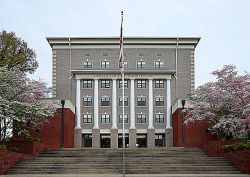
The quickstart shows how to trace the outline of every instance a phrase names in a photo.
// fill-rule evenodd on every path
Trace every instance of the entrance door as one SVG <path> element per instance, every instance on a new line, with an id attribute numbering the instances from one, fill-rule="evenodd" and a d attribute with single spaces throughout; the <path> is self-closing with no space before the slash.
<path id="1" fill-rule="evenodd" d="M 110 148 L 111 146 L 111 138 L 110 134 L 101 134 L 101 148 Z"/>
<path id="2" fill-rule="evenodd" d="M 164 136 L 165 138 L 164 134 L 155 134 L 155 147 L 164 147 L 165 142 L 164 139 L 165 139 Z"/>
<path id="3" fill-rule="evenodd" d="M 147 146 L 147 134 L 137 134 L 136 143 L 137 141 L 137 147 L 140 148 L 146 148 Z"/>
<path id="4" fill-rule="evenodd" d="M 122 148 L 123 146 L 123 139 L 122 134 L 118 134 L 118 148 Z M 125 147 L 128 148 L 129 146 L 129 135 L 127 134 L 125 134 Z"/>
<path id="5" fill-rule="evenodd" d="M 92 134 L 83 134 L 83 147 L 86 148 L 91 148 L 92 146 Z"/>

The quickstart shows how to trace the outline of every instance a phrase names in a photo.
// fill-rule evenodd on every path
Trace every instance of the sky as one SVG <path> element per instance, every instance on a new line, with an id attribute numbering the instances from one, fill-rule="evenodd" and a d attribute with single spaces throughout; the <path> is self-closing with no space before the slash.
<path id="1" fill-rule="evenodd" d="M 244 70 L 250 72 L 250 0 L 0 0 L 0 30 L 13 31 L 20 37 L 28 43 L 30 48 L 32 48 L 36 51 L 39 67 L 33 76 L 29 76 L 35 79 L 40 79 L 51 85 L 52 79 L 52 58 L 51 49 L 45 37 L 92 37 L 119 36 L 120 26 L 120 11 L 124 10 L 124 37 L 128 36 L 171 37 L 202 37 L 196 48 L 195 55 L 195 71 L 196 87 L 210 81 L 215 79 L 210 73 L 215 70 L 222 68 L 224 65 L 235 64 L 240 74 L 244 74 Z"/>

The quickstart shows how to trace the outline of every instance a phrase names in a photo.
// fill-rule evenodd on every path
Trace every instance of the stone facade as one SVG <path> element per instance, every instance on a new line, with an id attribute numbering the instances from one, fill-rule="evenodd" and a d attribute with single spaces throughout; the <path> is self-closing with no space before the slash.
<path id="1" fill-rule="evenodd" d="M 128 139 L 126 145 L 128 147 L 140 147 L 173 146 L 173 136 L 171 114 L 172 116 L 171 107 L 173 102 L 177 99 L 184 99 L 194 88 L 194 52 L 200 38 L 142 38 L 132 37 L 130 38 L 124 38 L 124 50 L 126 66 L 125 69 L 125 81 L 126 85 L 125 92 L 125 133 Z M 122 130 L 122 110 L 121 101 L 122 97 L 121 76 L 118 65 L 119 49 L 119 38 L 59 38 L 51 37 L 47 39 L 52 48 L 53 58 L 53 97 L 57 99 L 62 99 L 69 100 L 75 105 L 76 113 L 75 146 L 79 148 L 91 143 L 93 148 L 106 147 L 116 148 L 120 147 Z"/>

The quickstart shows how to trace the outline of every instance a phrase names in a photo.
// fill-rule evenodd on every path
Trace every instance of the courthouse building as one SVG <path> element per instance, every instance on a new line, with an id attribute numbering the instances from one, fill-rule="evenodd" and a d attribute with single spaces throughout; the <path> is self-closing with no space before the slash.
<path id="1" fill-rule="evenodd" d="M 128 148 L 141 147 L 166 147 L 173 146 L 172 111 L 173 104 L 187 97 L 187 94 L 194 90 L 194 54 L 196 46 L 201 38 L 194 37 L 182 37 L 178 38 L 158 37 L 126 37 L 124 41 L 125 86 L 125 114 L 124 118 L 125 124 L 125 143 Z M 118 61 L 120 49 L 119 48 L 119 37 L 48 37 L 47 39 L 52 49 L 53 57 L 53 98 L 60 100 L 66 100 L 74 105 L 75 109 L 75 120 L 74 141 L 75 147 L 92 148 L 122 148 L 122 90 L 121 75 Z"/>

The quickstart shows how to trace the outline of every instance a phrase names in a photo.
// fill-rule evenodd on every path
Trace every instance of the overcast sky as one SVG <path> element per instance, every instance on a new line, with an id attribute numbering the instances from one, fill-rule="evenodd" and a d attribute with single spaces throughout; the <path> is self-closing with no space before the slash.
<path id="1" fill-rule="evenodd" d="M 211 72 L 227 64 L 235 64 L 242 75 L 244 71 L 250 71 L 250 0 L 0 0 L 0 30 L 14 31 L 16 35 L 28 42 L 29 46 L 36 51 L 39 63 L 39 67 L 33 78 L 37 79 L 41 79 L 51 85 L 52 77 L 52 67 L 51 49 L 45 37 L 57 37 L 61 36 L 72 37 L 96 36 L 100 37 L 109 36 L 119 36 L 120 24 L 120 11 L 124 10 L 124 36 L 150 36 L 173 37 L 201 37 L 201 40 L 196 49 L 195 62 L 195 66 L 196 86 L 200 85 L 212 80 Z"/>

